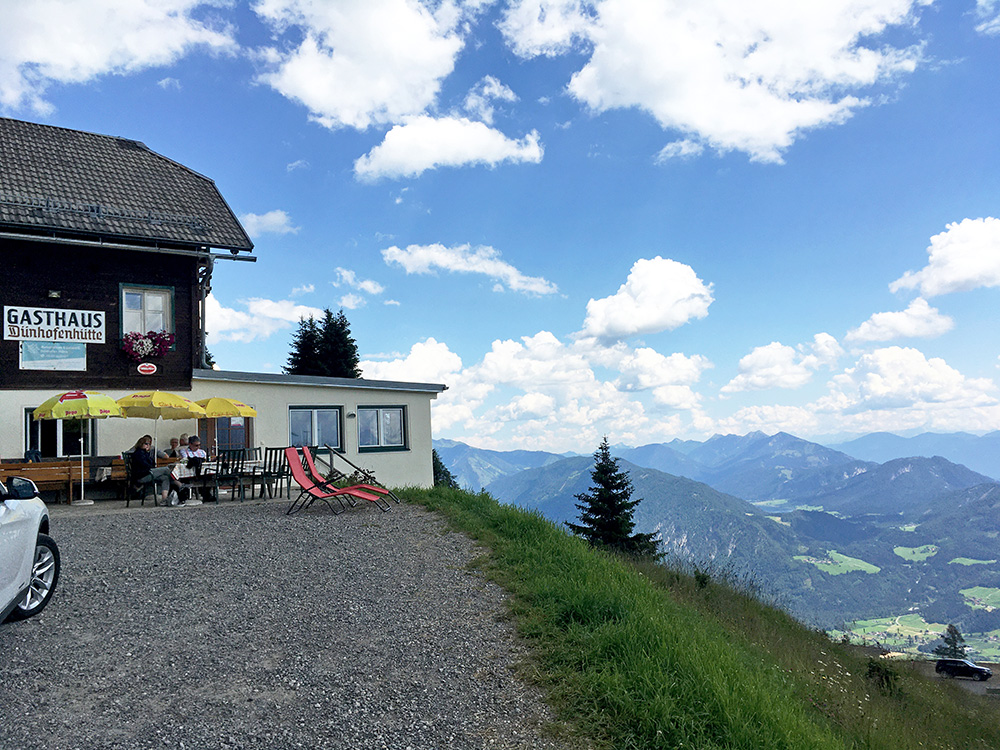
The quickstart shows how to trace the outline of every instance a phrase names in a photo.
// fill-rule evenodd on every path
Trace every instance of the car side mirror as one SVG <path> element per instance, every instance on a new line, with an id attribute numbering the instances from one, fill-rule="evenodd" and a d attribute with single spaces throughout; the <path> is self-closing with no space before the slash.
<path id="1" fill-rule="evenodd" d="M 30 499 L 38 496 L 38 491 L 37 487 L 32 480 L 21 477 L 10 477 L 7 484 L 7 499 Z"/>

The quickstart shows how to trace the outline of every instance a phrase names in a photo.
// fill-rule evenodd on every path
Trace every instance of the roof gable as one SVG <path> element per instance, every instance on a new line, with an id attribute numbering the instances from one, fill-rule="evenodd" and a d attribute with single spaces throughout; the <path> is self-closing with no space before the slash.
<path id="1" fill-rule="evenodd" d="M 0 227 L 90 234 L 125 240 L 203 246 L 250 251 L 254 246 L 212 180 L 153 151 L 138 141 L 4 118 L 0 118 Z"/>

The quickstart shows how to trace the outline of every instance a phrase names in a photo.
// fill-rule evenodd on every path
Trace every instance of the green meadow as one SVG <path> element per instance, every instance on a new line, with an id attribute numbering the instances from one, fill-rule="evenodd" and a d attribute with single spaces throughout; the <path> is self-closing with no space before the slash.
<path id="1" fill-rule="evenodd" d="M 1000 589 L 977 586 L 960 590 L 960 593 L 967 598 L 966 604 L 976 609 L 992 609 L 1000 606 Z"/>
<path id="2" fill-rule="evenodd" d="M 483 554 L 472 563 L 509 592 L 510 617 L 529 648 L 521 674 L 539 686 L 557 716 L 549 731 L 570 747 L 623 750 L 695 748 L 699 750 L 806 750 L 817 749 L 916 750 L 920 748 L 983 750 L 1000 748 L 1000 732 L 995 701 L 967 693 L 950 681 L 928 679 L 907 665 L 870 657 L 865 650 L 833 640 L 758 600 L 751 582 L 734 583 L 696 570 L 693 575 L 649 560 L 626 559 L 596 550 L 537 513 L 499 504 L 489 495 L 437 488 L 407 491 L 407 497 L 439 513 L 482 546 Z"/>
<path id="3" fill-rule="evenodd" d="M 893 551 L 897 555 L 906 560 L 917 562 L 921 562 L 937 554 L 940 549 L 935 545 L 930 544 L 919 547 L 895 547 Z"/>
<path id="4" fill-rule="evenodd" d="M 855 571 L 860 571 L 870 574 L 880 573 L 881 568 L 859 559 L 850 557 L 833 550 L 828 550 L 826 558 L 819 558 L 808 556 L 793 556 L 795 560 L 814 565 L 822 571 L 831 575 L 839 575 Z"/>

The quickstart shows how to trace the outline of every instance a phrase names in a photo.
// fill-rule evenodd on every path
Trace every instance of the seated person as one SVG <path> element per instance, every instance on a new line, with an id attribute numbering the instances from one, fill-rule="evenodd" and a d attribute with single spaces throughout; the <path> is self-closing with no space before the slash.
<path id="1" fill-rule="evenodd" d="M 201 448 L 200 439 L 197 435 L 193 435 L 188 438 L 186 446 L 178 449 L 178 457 L 190 468 L 195 470 L 195 477 L 200 476 L 203 462 L 207 459 L 207 453 Z M 210 501 L 215 499 L 211 488 L 206 485 L 202 484 L 199 490 L 203 500 Z M 201 500 L 192 498 L 187 500 L 187 505 L 196 505 L 201 504 Z M 189 494 L 191 488 L 187 488 Z"/>
<path id="2" fill-rule="evenodd" d="M 169 442 L 170 446 L 168 450 L 165 451 L 167 457 L 174 458 L 179 457 L 179 438 L 171 438 Z"/>
<path id="3" fill-rule="evenodd" d="M 179 501 L 178 491 L 180 487 L 179 483 L 172 478 L 170 466 L 158 467 L 152 449 L 152 437 L 144 434 L 136 443 L 129 457 L 132 483 L 137 486 L 143 484 L 154 484 L 160 493 L 162 504 L 176 505 Z"/>

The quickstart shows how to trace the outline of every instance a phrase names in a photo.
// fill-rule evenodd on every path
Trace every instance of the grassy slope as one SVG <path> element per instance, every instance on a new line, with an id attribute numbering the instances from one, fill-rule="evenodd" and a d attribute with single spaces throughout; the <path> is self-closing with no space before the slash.
<path id="1" fill-rule="evenodd" d="M 482 566 L 512 594 L 512 609 L 520 630 L 532 646 L 536 679 L 547 691 L 551 704 L 583 736 L 609 748 L 869 748 L 1000 748 L 996 703 L 966 694 L 952 684 L 924 680 L 904 667 L 876 663 L 877 674 L 867 677 L 868 658 L 798 624 L 795 620 L 717 582 L 700 580 L 654 565 L 635 565 L 595 551 L 536 514 L 499 504 L 487 495 L 439 489 L 407 492 L 410 498 L 446 515 L 456 527 L 481 542 L 489 551 Z M 883 679 L 895 681 L 895 688 L 885 689 Z"/>

